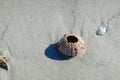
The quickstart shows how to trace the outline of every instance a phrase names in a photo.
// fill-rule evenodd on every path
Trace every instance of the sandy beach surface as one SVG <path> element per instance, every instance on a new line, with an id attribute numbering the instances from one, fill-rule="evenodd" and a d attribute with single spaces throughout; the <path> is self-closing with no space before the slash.
<path id="1" fill-rule="evenodd" d="M 0 54 L 5 56 L 9 65 L 9 71 L 0 68 L 0 80 L 120 80 L 120 0 L 0 0 Z M 84 40 L 86 44 L 86 50 L 81 54 L 71 59 L 67 59 L 63 56 L 61 56 L 57 49 L 57 45 L 56 44 L 64 34 L 70 34 L 74 33 L 81 36 Z M 101 36 L 96 35 L 96 31 L 98 27 L 104 24 L 109 29 L 105 34 Z"/>

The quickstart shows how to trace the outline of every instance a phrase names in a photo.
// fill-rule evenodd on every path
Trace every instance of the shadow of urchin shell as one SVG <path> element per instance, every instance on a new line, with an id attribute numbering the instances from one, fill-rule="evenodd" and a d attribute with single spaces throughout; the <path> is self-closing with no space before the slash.
<path id="1" fill-rule="evenodd" d="M 72 57 L 77 55 L 82 52 L 83 52 L 83 51 L 85 48 L 85 44 L 82 38 L 79 36 L 75 34 L 69 34 L 71 35 L 65 34 L 62 38 L 58 43 L 58 50 L 63 54 L 68 56 L 72 56 Z"/>

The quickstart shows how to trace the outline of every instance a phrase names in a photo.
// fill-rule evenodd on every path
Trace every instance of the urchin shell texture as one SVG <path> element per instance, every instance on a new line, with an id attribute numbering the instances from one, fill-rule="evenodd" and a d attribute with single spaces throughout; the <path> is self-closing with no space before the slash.
<path id="1" fill-rule="evenodd" d="M 83 52 L 83 51 L 85 48 L 85 44 L 83 39 L 79 36 L 75 34 L 69 34 L 71 35 L 65 34 L 58 43 L 58 50 L 63 54 L 69 56 L 75 56 L 82 52 Z"/>

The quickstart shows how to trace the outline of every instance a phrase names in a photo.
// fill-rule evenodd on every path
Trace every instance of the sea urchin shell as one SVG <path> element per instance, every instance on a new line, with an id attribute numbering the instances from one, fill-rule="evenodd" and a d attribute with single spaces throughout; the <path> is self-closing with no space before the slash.
<path id="1" fill-rule="evenodd" d="M 65 34 L 62 38 L 58 43 L 58 50 L 63 54 L 69 56 L 75 56 L 82 52 L 85 48 L 85 44 L 82 38 L 79 36 L 75 34 L 69 34 L 71 35 Z"/>
<path id="2" fill-rule="evenodd" d="M 8 70 L 8 65 L 6 60 L 4 56 L 0 55 L 0 67 L 6 70 Z"/>

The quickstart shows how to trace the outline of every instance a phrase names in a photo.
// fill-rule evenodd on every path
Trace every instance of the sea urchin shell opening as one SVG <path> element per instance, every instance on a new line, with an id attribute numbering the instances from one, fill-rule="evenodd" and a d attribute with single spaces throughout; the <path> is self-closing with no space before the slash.
<path id="1" fill-rule="evenodd" d="M 71 42 L 73 43 L 78 42 L 78 38 L 77 38 L 74 36 L 68 36 L 67 39 L 68 43 Z"/>

